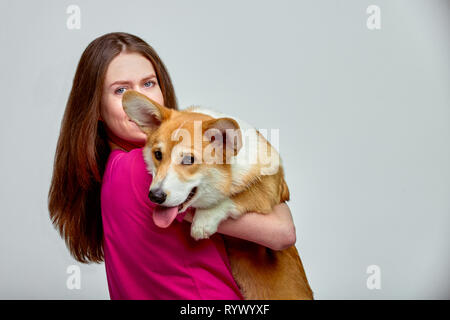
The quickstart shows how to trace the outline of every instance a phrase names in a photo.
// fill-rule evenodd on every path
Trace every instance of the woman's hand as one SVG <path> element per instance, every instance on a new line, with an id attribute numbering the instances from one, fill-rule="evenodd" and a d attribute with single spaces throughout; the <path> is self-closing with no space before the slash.
<path id="1" fill-rule="evenodd" d="M 274 250 L 283 250 L 295 244 L 296 240 L 296 235 L 295 228 L 290 210 L 286 203 L 280 203 L 274 207 L 272 212 L 268 214 L 262 214 L 254 212 L 247 212 L 237 219 L 230 218 L 222 222 L 218 228 L 218 232 L 227 235 L 257 243 Z M 188 212 L 183 218 L 191 223 L 193 217 L 192 213 Z"/>

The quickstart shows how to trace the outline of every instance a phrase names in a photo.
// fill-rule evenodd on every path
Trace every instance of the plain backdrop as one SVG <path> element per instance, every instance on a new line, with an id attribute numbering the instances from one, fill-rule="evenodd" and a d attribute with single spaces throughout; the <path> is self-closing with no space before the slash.
<path id="1" fill-rule="evenodd" d="M 449 1 L 388 1 L 384 0 L 320 1 L 197 1 L 3 1 L 0 12 L 0 86 L 4 94 L 1 98 L 0 220 L 0 299 L 109 299 L 104 264 L 81 265 L 73 259 L 49 219 L 47 199 L 55 150 L 62 117 L 78 61 L 85 47 L 98 36 L 115 31 L 129 32 L 142 38 L 155 48 L 170 72 L 181 108 L 196 104 L 219 110 L 250 122 L 257 128 L 280 129 L 280 150 L 291 195 L 289 205 L 295 220 L 298 248 L 316 299 L 450 299 L 450 134 Z M 366 25 L 368 5 L 378 5 L 381 11 L 381 30 L 369 30 Z M 66 25 L 68 5 L 78 5 L 81 11 L 81 29 L 69 30 Z M 377 265 L 381 272 L 381 289 L 370 290 L 366 285 L 369 265 Z M 70 265 L 81 267 L 81 289 L 69 290 L 66 285 Z"/>

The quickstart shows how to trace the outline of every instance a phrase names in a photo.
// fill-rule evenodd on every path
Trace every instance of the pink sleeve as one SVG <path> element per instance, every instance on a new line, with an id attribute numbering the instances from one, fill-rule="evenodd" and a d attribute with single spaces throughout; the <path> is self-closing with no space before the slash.
<path id="1" fill-rule="evenodd" d="M 142 150 L 141 148 L 126 152 L 119 150 L 113 150 L 110 155 L 111 163 L 108 163 L 103 179 L 102 190 L 102 208 L 106 214 L 106 219 L 114 222 L 114 226 L 118 226 L 128 221 L 136 221 L 137 217 L 142 222 L 141 218 L 151 217 L 154 205 L 145 195 L 145 189 L 148 189 L 151 183 L 152 177 L 146 170 L 145 166 L 140 167 L 135 165 Z"/>

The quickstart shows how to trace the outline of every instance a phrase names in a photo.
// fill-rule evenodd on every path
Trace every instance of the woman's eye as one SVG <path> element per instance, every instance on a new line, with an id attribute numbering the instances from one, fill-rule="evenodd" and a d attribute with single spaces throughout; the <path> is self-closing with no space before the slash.
<path id="1" fill-rule="evenodd" d="M 159 162 L 162 158 L 162 155 L 161 151 L 158 150 L 154 152 L 155 157 Z"/>
<path id="2" fill-rule="evenodd" d="M 125 92 L 126 88 L 122 87 L 120 88 L 119 88 L 116 90 L 115 91 L 116 94 L 121 94 Z"/>
<path id="3" fill-rule="evenodd" d="M 188 156 L 184 156 L 181 163 L 184 165 L 192 165 L 194 162 L 194 157 L 191 155 L 186 155 Z"/>
<path id="4" fill-rule="evenodd" d="M 152 87 L 156 84 L 155 83 L 154 81 L 149 81 L 145 83 L 144 86 L 147 87 Z"/>

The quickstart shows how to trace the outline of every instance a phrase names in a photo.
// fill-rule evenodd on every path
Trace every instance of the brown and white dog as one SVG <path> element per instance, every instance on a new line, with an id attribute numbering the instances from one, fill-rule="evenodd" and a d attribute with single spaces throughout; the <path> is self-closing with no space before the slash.
<path id="1" fill-rule="evenodd" d="M 289 200 L 289 191 L 286 184 L 279 154 L 257 130 L 242 120 L 214 111 L 198 107 L 193 107 L 179 111 L 162 106 L 136 91 L 126 91 L 122 101 L 125 112 L 148 136 L 143 154 L 148 170 L 153 176 L 149 192 L 149 199 L 158 204 L 153 214 L 154 223 L 161 227 L 168 227 L 178 214 L 190 207 L 196 208 L 191 228 L 191 236 L 197 240 L 207 238 L 216 232 L 219 224 L 228 217 L 237 218 L 247 212 L 270 213 L 274 205 Z M 245 299 L 312 299 L 313 295 L 309 285 L 299 256 L 295 246 L 282 250 L 276 251 L 251 242 L 231 237 L 224 236 L 226 247 L 234 277 Z"/>

